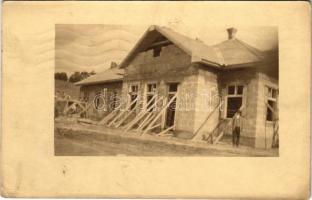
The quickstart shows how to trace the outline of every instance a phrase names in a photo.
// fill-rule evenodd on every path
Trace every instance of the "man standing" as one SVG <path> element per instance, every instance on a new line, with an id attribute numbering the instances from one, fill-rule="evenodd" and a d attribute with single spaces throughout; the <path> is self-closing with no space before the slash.
<path id="1" fill-rule="evenodd" d="M 241 111 L 239 110 L 234 116 L 232 124 L 232 129 L 233 133 L 232 134 L 232 138 L 233 146 L 234 146 L 238 147 L 239 145 L 240 133 L 243 126 L 242 127 L 243 123 L 242 117 L 241 115 Z"/>

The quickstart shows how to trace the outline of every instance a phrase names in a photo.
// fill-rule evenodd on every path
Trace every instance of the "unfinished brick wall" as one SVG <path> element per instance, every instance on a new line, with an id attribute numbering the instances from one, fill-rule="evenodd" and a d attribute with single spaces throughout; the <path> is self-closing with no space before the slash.
<path id="1" fill-rule="evenodd" d="M 176 73 L 180 74 L 184 74 L 184 69 L 190 65 L 191 61 L 191 57 L 180 49 L 174 45 L 169 45 L 164 47 L 163 46 L 159 57 L 153 57 L 153 50 L 150 50 L 143 52 L 138 53 L 135 57 L 125 69 L 126 73 L 125 80 L 135 80 L 150 79 L 157 78 L 155 79 L 164 78 L 169 78 Z"/>
<path id="2" fill-rule="evenodd" d="M 250 69 L 244 69 L 232 70 L 224 72 L 220 75 L 219 81 L 221 88 L 221 93 L 224 105 L 221 114 L 221 118 L 226 118 L 227 90 L 227 86 L 236 84 L 244 86 L 243 95 L 243 101 L 242 103 L 244 107 L 242 114 L 245 119 L 244 122 L 243 129 L 241 133 L 241 137 L 256 138 L 255 131 L 256 127 L 257 109 L 258 98 L 257 100 L 258 93 L 258 73 L 252 68 Z M 253 146 L 255 144 L 250 144 Z"/>
<path id="3" fill-rule="evenodd" d="M 270 122 L 266 121 L 266 117 L 267 107 L 265 103 L 266 99 L 265 92 L 265 87 L 268 86 L 273 88 L 278 89 L 278 80 L 276 70 L 267 70 L 270 69 L 277 69 L 272 66 L 271 67 L 259 70 L 258 71 L 258 86 L 257 93 L 258 91 L 257 102 L 257 109 L 256 128 L 255 132 L 256 136 L 255 147 L 260 148 L 271 148 L 273 135 L 273 122 Z"/>
<path id="4" fill-rule="evenodd" d="M 114 92 L 117 92 L 117 98 L 121 98 L 122 86 L 122 82 L 113 82 L 109 83 L 105 83 L 92 85 L 81 86 L 80 89 L 80 97 L 82 100 L 85 96 L 86 97 L 88 98 L 87 102 L 92 104 L 91 108 L 89 109 L 87 113 L 87 117 L 96 120 L 98 120 L 102 118 L 106 115 L 111 111 L 110 106 L 108 106 L 108 110 L 107 111 L 94 109 L 96 108 L 95 107 L 93 103 L 94 98 L 98 93 L 103 92 L 104 88 L 107 88 L 107 96 L 108 98 L 107 103 L 111 105 L 111 104 L 113 100 L 112 95 L 113 97 Z"/>
<path id="5" fill-rule="evenodd" d="M 157 94 L 160 98 L 162 96 L 166 98 L 168 97 L 168 83 L 179 83 L 178 89 L 179 95 L 177 99 L 177 108 L 175 116 L 175 129 L 183 131 L 193 132 L 194 128 L 194 118 L 195 114 L 194 110 L 186 109 L 184 104 L 185 102 L 184 98 L 186 93 L 193 93 L 195 88 L 197 88 L 197 77 L 196 75 L 197 71 L 190 65 L 191 61 L 191 57 L 180 49 L 174 45 L 169 45 L 161 48 L 160 57 L 153 57 L 153 53 L 152 50 L 139 53 L 125 69 L 126 73 L 123 86 L 123 98 L 127 98 L 128 91 L 131 84 L 139 84 L 139 97 L 145 101 L 145 88 L 148 83 L 157 83 Z M 194 107 L 195 102 L 191 100 L 187 106 Z"/>
<path id="6" fill-rule="evenodd" d="M 175 117 L 175 130 L 190 132 L 193 132 L 194 128 L 194 118 L 195 114 L 194 109 L 194 102 L 190 99 L 185 99 L 188 97 L 185 95 L 194 93 L 194 90 L 197 86 L 197 75 L 191 75 L 185 77 L 179 76 L 175 77 L 171 77 L 171 79 L 152 79 L 136 81 L 128 81 L 124 83 L 123 91 L 125 91 L 123 94 L 126 99 L 127 97 L 128 89 L 131 84 L 139 84 L 139 99 L 146 103 L 146 85 L 150 83 L 157 83 L 157 94 L 158 98 L 163 97 L 168 98 L 168 83 L 174 82 L 179 83 L 178 88 L 178 92 L 177 105 Z M 158 121 L 162 123 L 165 119 L 164 117 Z M 186 100 L 188 100 L 188 105 L 184 105 Z M 137 108 L 137 112 L 141 111 Z"/>
<path id="7" fill-rule="evenodd" d="M 210 132 L 216 127 L 219 122 L 219 109 L 213 112 L 214 108 L 220 103 L 219 93 L 218 76 L 218 72 L 210 67 L 204 66 L 197 66 L 199 71 L 198 75 L 198 79 L 196 91 L 195 108 L 195 113 L 194 131 L 195 133 L 204 122 L 204 125 L 197 134 L 204 132 Z M 210 113 L 211 115 L 207 121 L 207 118 Z"/>
<path id="8" fill-rule="evenodd" d="M 175 123 L 176 127 L 176 130 L 184 131 L 192 133 L 194 132 L 196 116 L 196 95 L 198 84 L 198 74 L 194 74 L 189 76 L 184 77 L 183 81 L 180 82 L 178 90 L 179 94 L 178 93 L 177 106 Z"/>

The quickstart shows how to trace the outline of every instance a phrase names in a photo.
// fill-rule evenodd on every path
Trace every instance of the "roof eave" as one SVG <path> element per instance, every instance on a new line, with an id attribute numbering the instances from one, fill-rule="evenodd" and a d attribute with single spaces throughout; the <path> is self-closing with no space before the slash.
<path id="1" fill-rule="evenodd" d="M 149 27 L 144 33 L 134 46 L 122 61 L 120 64 L 120 68 L 122 68 L 126 67 L 126 64 L 127 62 L 130 58 L 135 52 L 136 50 L 147 35 L 151 30 L 151 27 Z"/>
<path id="2" fill-rule="evenodd" d="M 250 67 L 257 67 L 262 65 L 266 63 L 262 61 L 258 61 L 256 62 L 251 62 L 245 63 L 233 64 L 225 65 L 224 69 L 226 70 L 229 69 L 236 69 Z"/>
<path id="3" fill-rule="evenodd" d="M 206 65 L 211 66 L 215 68 L 219 68 L 217 69 L 223 68 L 221 67 L 224 66 L 219 63 L 215 63 L 217 62 L 210 61 L 206 59 L 204 59 L 198 56 L 194 55 L 192 55 L 191 62 L 194 63 L 201 63 Z"/>
<path id="4" fill-rule="evenodd" d="M 123 78 L 119 78 L 121 79 L 115 79 L 100 81 L 89 82 L 83 83 L 78 83 L 80 82 L 75 83 L 75 85 L 80 86 L 93 85 L 105 83 L 120 82 L 124 81 L 123 80 Z"/>

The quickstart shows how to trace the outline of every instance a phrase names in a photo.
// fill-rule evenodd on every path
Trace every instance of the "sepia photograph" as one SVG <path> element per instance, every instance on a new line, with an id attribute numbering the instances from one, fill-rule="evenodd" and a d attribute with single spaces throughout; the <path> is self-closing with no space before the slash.
<path id="1" fill-rule="evenodd" d="M 311 174 L 310 170 L 311 142 L 311 4 L 300 1 L 71 1 L 4 1 L 3 5 L 2 38 L 2 63 L 0 165 L 0 195 L 4 197 L 41 198 L 192 199 L 309 199 L 311 192 Z"/>
<path id="2" fill-rule="evenodd" d="M 168 21 L 167 26 L 150 24 L 141 26 L 109 24 L 55 24 L 55 91 L 54 104 L 54 152 L 56 156 L 196 156 L 279 157 L 279 151 L 279 57 L 278 28 L 274 26 L 202 26 L 188 26 L 179 21 Z"/>

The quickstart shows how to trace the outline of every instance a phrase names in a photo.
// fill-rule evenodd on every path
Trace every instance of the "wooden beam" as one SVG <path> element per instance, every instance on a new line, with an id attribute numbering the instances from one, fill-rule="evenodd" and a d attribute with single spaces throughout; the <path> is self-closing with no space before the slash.
<path id="1" fill-rule="evenodd" d="M 160 97 L 155 103 L 154 105 L 147 109 L 148 110 L 143 110 L 130 122 L 129 123 L 124 132 L 126 132 L 132 128 L 132 126 L 133 126 L 143 118 L 145 114 L 155 107 L 155 105 L 157 105 L 158 102 L 164 98 L 162 97 Z"/>
<path id="2" fill-rule="evenodd" d="M 151 44 L 148 48 L 154 47 L 162 45 L 166 45 L 171 43 L 173 43 L 168 40 L 166 40 L 164 41 L 156 42 Z"/>
<path id="3" fill-rule="evenodd" d="M 141 123 L 136 130 L 137 131 L 141 130 L 141 129 L 144 125 L 144 123 L 145 125 L 148 120 L 149 122 L 149 120 L 153 114 L 151 111 L 150 113 L 148 113 L 146 117 Z"/>
<path id="4" fill-rule="evenodd" d="M 114 110 L 111 112 L 102 119 L 102 120 L 97 123 L 100 125 L 104 125 L 106 123 L 115 116 L 116 116 L 116 113 L 117 115 L 119 110 Z"/>
<path id="5" fill-rule="evenodd" d="M 221 138 L 222 138 L 224 134 L 224 129 L 219 135 L 213 142 L 214 145 L 218 143 Z"/>
<path id="6" fill-rule="evenodd" d="M 159 133 L 158 136 L 162 136 L 163 135 L 169 131 L 174 129 L 175 127 L 175 125 L 172 126 Z"/>
<path id="7" fill-rule="evenodd" d="M 74 103 L 68 107 L 64 110 L 64 114 L 66 115 L 70 109 L 75 108 L 73 107 L 77 105 L 78 104 Z"/>
<path id="8" fill-rule="evenodd" d="M 179 93 L 176 93 L 170 100 L 161 110 L 158 114 L 153 120 L 142 134 L 142 135 L 147 133 L 148 129 L 149 131 L 150 129 L 159 118 L 164 112 L 163 111 L 168 108 L 168 106 L 177 98 L 177 94 Z"/>
<path id="9" fill-rule="evenodd" d="M 151 127 L 147 127 L 149 128 L 145 130 L 147 131 L 151 130 L 159 126 L 161 126 L 161 123 L 159 123 Z M 140 134 L 143 135 L 145 133 Z"/>
<path id="10" fill-rule="evenodd" d="M 118 122 L 115 126 L 115 128 L 118 128 L 131 114 L 137 109 L 138 105 L 139 104 L 137 104 L 134 109 L 133 109 L 129 112 L 127 113 L 125 117 Z"/>
<path id="11" fill-rule="evenodd" d="M 198 140 L 200 136 L 201 136 L 203 135 L 199 134 L 200 130 L 204 127 L 207 122 L 217 109 L 221 107 L 222 103 L 221 102 L 212 110 L 214 111 L 211 111 L 203 122 L 196 131 L 195 130 L 194 137 L 193 136 L 192 141 Z"/>
<path id="12" fill-rule="evenodd" d="M 226 124 L 221 132 L 213 142 L 213 144 L 217 144 L 222 138 L 224 134 L 226 128 L 230 125 L 231 125 L 233 120 L 236 115 L 237 115 L 238 111 L 242 111 L 242 110 L 244 106 L 242 105 L 240 108 L 234 115 L 227 124 Z"/>
<path id="13" fill-rule="evenodd" d="M 133 104 L 137 102 L 138 98 L 138 97 L 126 107 L 125 111 L 123 111 L 121 110 L 119 114 L 107 125 L 110 126 L 116 122 L 122 115 L 130 109 Z"/>
<path id="14" fill-rule="evenodd" d="M 79 117 L 82 113 L 87 112 L 87 110 L 89 110 L 92 104 L 91 103 L 87 105 L 85 106 L 87 107 L 83 108 L 83 110 L 78 113 Z"/>
<path id="15" fill-rule="evenodd" d="M 68 106 L 68 100 L 65 101 L 65 106 L 63 112 L 64 115 L 66 115 Z"/>
<path id="16" fill-rule="evenodd" d="M 266 102 L 265 102 L 267 106 L 272 112 L 275 116 L 276 117 L 278 118 L 278 114 L 277 113 L 271 105 Z"/>
<path id="17" fill-rule="evenodd" d="M 155 113 L 152 114 L 154 115 L 151 115 L 149 119 L 143 124 L 139 130 L 139 132 L 143 131 L 145 127 L 146 129 L 147 127 L 152 120 L 156 117 Z"/>
<path id="18" fill-rule="evenodd" d="M 104 124 L 106 123 L 115 116 L 116 116 L 117 112 L 118 114 L 122 106 L 126 104 L 126 102 L 124 102 L 122 103 L 110 113 L 102 119 L 99 123 L 100 124 Z"/>

